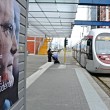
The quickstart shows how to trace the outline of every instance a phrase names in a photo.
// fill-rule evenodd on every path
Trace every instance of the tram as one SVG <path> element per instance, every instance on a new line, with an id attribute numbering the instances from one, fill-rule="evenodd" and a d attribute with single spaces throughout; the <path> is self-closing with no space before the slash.
<path id="1" fill-rule="evenodd" d="M 96 73 L 109 73 L 110 75 L 110 29 L 98 28 L 96 29 L 92 29 L 87 36 L 86 36 L 78 43 L 73 47 L 73 56 L 79 63 L 82 67 L 86 68 L 89 72 Z"/>

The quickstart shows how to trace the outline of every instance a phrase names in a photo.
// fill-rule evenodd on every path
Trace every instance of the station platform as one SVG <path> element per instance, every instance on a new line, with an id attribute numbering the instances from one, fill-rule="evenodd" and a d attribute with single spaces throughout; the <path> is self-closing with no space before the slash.
<path id="1" fill-rule="evenodd" d="M 26 103 L 27 107 L 26 110 L 110 110 L 110 98 L 99 86 L 92 78 L 86 70 L 80 67 L 80 65 L 73 59 L 71 54 L 67 56 L 66 62 L 64 65 L 63 60 L 63 56 L 59 56 L 61 57 L 59 59 L 61 63 L 59 64 L 55 64 L 52 62 L 47 62 L 47 56 L 40 56 L 40 58 L 37 55 L 36 60 L 36 64 L 37 62 L 37 58 L 41 59 L 40 62 L 44 62 L 44 64 L 42 67 L 40 64 L 38 68 L 34 66 L 37 71 L 30 75 L 28 75 L 26 85 L 27 83 L 26 98 Z M 27 57 L 31 57 L 33 56 L 29 56 Z M 30 58 L 29 58 L 30 60 L 32 59 Z M 30 65 L 32 63 L 31 61 Z"/>

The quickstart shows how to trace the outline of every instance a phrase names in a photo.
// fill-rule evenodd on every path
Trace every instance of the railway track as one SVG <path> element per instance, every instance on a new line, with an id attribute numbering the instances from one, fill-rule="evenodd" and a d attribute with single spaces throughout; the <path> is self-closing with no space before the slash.
<path id="1" fill-rule="evenodd" d="M 92 76 L 94 79 L 105 92 L 110 98 L 110 75 L 93 75 L 92 73 Z"/>

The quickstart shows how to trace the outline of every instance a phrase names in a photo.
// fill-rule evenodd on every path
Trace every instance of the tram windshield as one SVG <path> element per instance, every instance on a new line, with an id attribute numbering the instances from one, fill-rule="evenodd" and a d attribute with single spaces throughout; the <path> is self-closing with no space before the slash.
<path id="1" fill-rule="evenodd" d="M 110 33 L 108 37 L 108 35 L 107 32 L 105 35 L 101 35 L 97 36 L 96 41 L 96 53 L 99 54 L 110 54 Z"/>

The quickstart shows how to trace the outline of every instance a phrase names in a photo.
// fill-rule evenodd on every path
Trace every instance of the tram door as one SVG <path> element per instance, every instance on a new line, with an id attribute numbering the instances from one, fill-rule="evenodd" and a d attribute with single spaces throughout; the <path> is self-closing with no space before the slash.
<path id="1" fill-rule="evenodd" d="M 92 47 L 92 39 L 88 39 L 87 42 L 87 57 L 89 60 L 93 60 L 93 56 Z"/>

